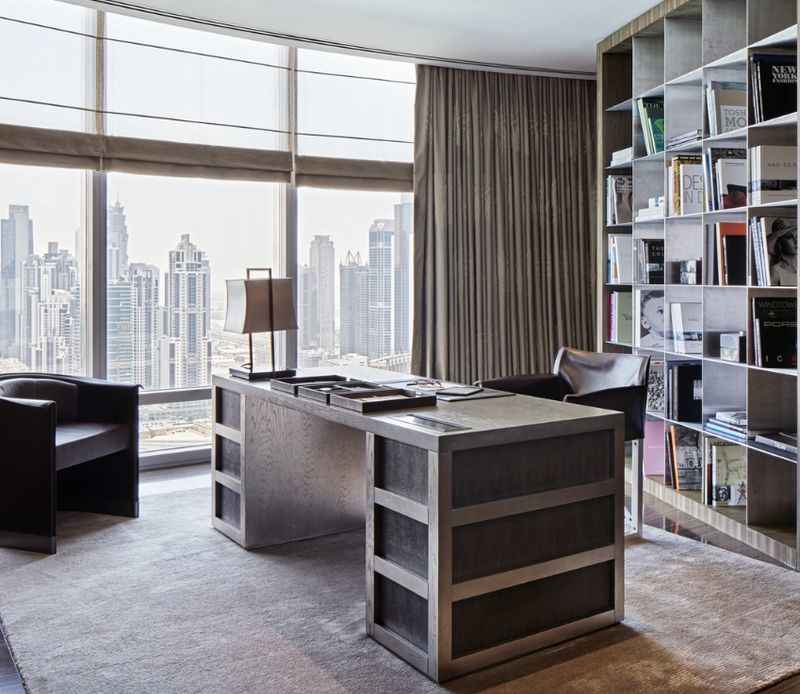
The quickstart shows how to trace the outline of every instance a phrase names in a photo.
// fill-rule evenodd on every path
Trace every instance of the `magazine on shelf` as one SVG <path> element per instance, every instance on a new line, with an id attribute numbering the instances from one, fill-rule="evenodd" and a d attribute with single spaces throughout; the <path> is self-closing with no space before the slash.
<path id="1" fill-rule="evenodd" d="M 700 446 L 700 433 L 683 427 L 672 425 L 669 429 L 669 443 L 671 447 L 670 458 L 672 460 L 674 488 L 679 491 L 693 491 L 702 489 L 702 452 Z"/>
<path id="2" fill-rule="evenodd" d="M 791 433 L 775 432 L 773 433 L 762 432 L 755 436 L 755 443 L 771 447 L 779 450 L 785 453 L 796 456 L 798 451 L 797 446 L 797 433 Z"/>
<path id="3" fill-rule="evenodd" d="M 797 223 L 795 217 L 752 217 L 750 223 L 750 230 L 754 265 L 756 274 L 756 285 L 764 287 L 785 286 L 792 287 L 797 286 Z"/>
<path id="4" fill-rule="evenodd" d="M 664 284 L 664 239 L 638 239 L 638 281 L 643 284 Z"/>
<path id="5" fill-rule="evenodd" d="M 632 344 L 633 328 L 632 295 L 631 291 L 623 292 L 611 292 L 609 295 L 609 341 L 625 344 Z"/>
<path id="6" fill-rule="evenodd" d="M 637 346 L 643 348 L 664 350 L 665 344 L 664 290 L 637 290 Z"/>
<path id="7" fill-rule="evenodd" d="M 709 130 L 710 135 L 714 136 L 742 128 L 747 127 L 747 97 L 746 84 L 742 82 L 717 82 L 711 81 L 706 88 L 706 96 Z"/>
<path id="8" fill-rule="evenodd" d="M 759 51 L 750 55 L 751 94 L 754 123 L 760 123 L 797 111 L 797 57 L 794 51 L 773 50 L 768 52 Z"/>
<path id="9" fill-rule="evenodd" d="M 632 197 L 633 189 L 632 176 L 626 175 L 607 176 L 607 217 L 606 221 L 608 225 L 612 225 L 628 223 L 632 223 Z"/>
<path id="10" fill-rule="evenodd" d="M 760 145 L 750 149 L 750 183 L 749 188 L 751 205 L 762 205 L 792 200 L 797 197 L 797 146 Z"/>
<path id="11" fill-rule="evenodd" d="M 664 151 L 664 102 L 663 97 L 656 97 L 652 98 L 647 98 L 637 99 L 637 106 L 641 128 L 647 154 L 650 155 Z"/>
<path id="12" fill-rule="evenodd" d="M 633 240 L 631 234 L 608 234 L 608 265 L 609 269 L 608 280 L 610 284 L 628 284 L 632 283 L 633 267 L 632 246 Z"/>
<path id="13" fill-rule="evenodd" d="M 744 448 L 735 444 L 723 441 L 719 441 L 711 446 L 712 486 L 712 505 L 717 507 L 746 506 L 747 496 L 746 467 L 746 452 Z"/>
<path id="14" fill-rule="evenodd" d="M 797 302 L 795 297 L 756 296 L 752 298 L 753 341 L 756 366 L 768 368 L 787 369 L 797 368 Z"/>
<path id="15" fill-rule="evenodd" d="M 747 205 L 747 153 L 745 148 L 711 148 L 704 149 L 703 156 L 704 182 L 706 211 L 713 211 L 743 207 Z M 725 162 L 723 166 L 719 164 Z"/>

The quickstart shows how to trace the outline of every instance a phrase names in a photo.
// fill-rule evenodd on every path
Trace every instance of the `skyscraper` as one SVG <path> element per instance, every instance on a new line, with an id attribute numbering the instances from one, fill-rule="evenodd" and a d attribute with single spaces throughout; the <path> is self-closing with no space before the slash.
<path id="1" fill-rule="evenodd" d="M 115 382 L 129 383 L 133 382 L 133 340 L 131 283 L 126 279 L 119 278 L 107 283 L 106 303 L 107 323 L 107 378 Z"/>
<path id="2" fill-rule="evenodd" d="M 340 267 L 340 304 L 341 318 L 340 351 L 342 355 L 349 354 L 367 355 L 369 351 L 369 267 L 362 262 L 360 254 L 348 251 L 345 261 Z"/>
<path id="3" fill-rule="evenodd" d="M 314 269 L 309 266 L 301 266 L 299 274 L 299 282 L 298 291 L 300 308 L 299 312 L 301 320 L 298 340 L 300 349 L 313 349 L 318 347 L 319 341 L 319 320 L 317 275 Z"/>
<path id="4" fill-rule="evenodd" d="M 131 289 L 131 333 L 133 357 L 132 370 L 132 380 L 146 389 L 158 388 L 160 375 L 159 344 L 162 334 L 162 328 L 160 298 L 160 271 L 156 266 L 140 263 L 130 263 L 128 272 Z"/>
<path id="5" fill-rule="evenodd" d="M 9 217 L 0 221 L 0 356 L 8 357 L 23 358 L 24 348 L 19 339 L 19 334 L 21 326 L 20 315 L 23 300 L 22 265 L 33 252 L 33 224 L 29 214 L 29 207 L 24 205 L 9 205 Z"/>
<path id="6" fill-rule="evenodd" d="M 128 255 L 128 245 L 129 237 L 124 206 L 118 201 L 108 209 L 107 220 L 107 270 L 108 282 L 115 282 L 127 276 L 129 262 Z"/>
<path id="7" fill-rule="evenodd" d="M 408 193 L 403 193 L 400 203 L 394 205 L 394 353 L 406 353 L 411 351 L 410 300 L 411 279 L 410 275 L 411 261 L 411 236 L 413 224 L 412 216 L 413 212 L 411 197 Z"/>
<path id="8" fill-rule="evenodd" d="M 394 296 L 394 271 L 392 254 L 393 246 L 393 220 L 380 219 L 373 222 L 369 231 L 369 304 L 368 308 L 369 322 L 369 349 L 368 356 L 372 359 L 383 357 L 392 353 L 394 342 L 393 338 L 394 326 L 393 306 Z"/>
<path id="9" fill-rule="evenodd" d="M 328 352 L 333 352 L 335 347 L 335 255 L 333 242 L 329 236 L 315 235 L 310 244 L 309 255 L 309 266 L 315 275 L 317 299 L 316 303 L 318 328 L 317 346 Z"/>
<path id="10" fill-rule="evenodd" d="M 190 242 L 190 234 L 182 234 L 177 247 L 169 253 L 168 271 L 165 275 L 165 317 L 164 336 L 161 341 L 160 358 L 160 386 L 175 388 L 200 386 L 209 383 L 211 368 L 211 352 L 210 329 L 211 303 L 210 291 L 211 281 L 210 265 L 204 252 Z"/>

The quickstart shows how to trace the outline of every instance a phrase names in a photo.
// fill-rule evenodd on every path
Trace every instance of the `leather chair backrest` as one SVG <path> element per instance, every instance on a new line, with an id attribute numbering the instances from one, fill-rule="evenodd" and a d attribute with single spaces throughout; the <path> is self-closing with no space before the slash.
<path id="1" fill-rule="evenodd" d="M 565 380 L 575 394 L 580 394 L 615 388 L 646 385 L 649 357 L 623 354 L 586 352 L 562 346 L 554 364 L 553 372 Z"/>
<path id="2" fill-rule="evenodd" d="M 55 401 L 56 405 L 58 423 L 64 423 L 78 420 L 78 387 L 74 384 L 55 379 L 37 378 L 14 378 L 0 381 L 0 396 L 12 398 Z"/>

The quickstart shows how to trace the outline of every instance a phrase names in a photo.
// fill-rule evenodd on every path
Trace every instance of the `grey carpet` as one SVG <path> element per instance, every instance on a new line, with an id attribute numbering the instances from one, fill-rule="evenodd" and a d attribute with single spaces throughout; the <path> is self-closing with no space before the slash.
<path id="1" fill-rule="evenodd" d="M 97 694 L 288 692 L 433 692 L 441 689 L 364 636 L 363 534 L 351 533 L 249 554 L 210 528 L 208 491 L 190 491 L 143 498 L 141 519 L 129 520 L 83 514 L 64 514 L 60 519 L 59 553 L 51 558 L 0 549 L 0 611 L 14 654 L 30 692 Z M 800 671 L 800 575 L 659 531 L 648 530 L 646 539 L 629 545 L 627 556 L 627 618 L 624 624 L 446 685 L 454 692 L 748 692 Z"/>

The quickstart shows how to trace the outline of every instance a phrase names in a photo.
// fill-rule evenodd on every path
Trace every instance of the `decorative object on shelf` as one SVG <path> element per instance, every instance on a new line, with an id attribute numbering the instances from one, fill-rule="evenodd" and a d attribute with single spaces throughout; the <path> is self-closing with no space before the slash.
<path id="1" fill-rule="evenodd" d="M 227 295 L 225 331 L 248 335 L 249 363 L 230 369 L 230 376 L 247 380 L 258 380 L 294 376 L 296 371 L 288 369 L 275 370 L 275 332 L 297 329 L 294 299 L 294 283 L 292 279 L 272 279 L 272 268 L 246 268 L 246 279 L 226 280 Z M 270 357 L 270 371 L 256 371 L 253 350 L 253 333 L 270 333 L 269 353 Z M 251 274 L 255 272 L 266 272 L 268 276 L 264 279 L 252 279 Z"/>
<path id="2" fill-rule="evenodd" d="M 752 112 L 754 123 L 761 123 L 797 111 L 797 57 L 795 51 L 775 51 L 751 53 L 750 57 Z"/>
<path id="3" fill-rule="evenodd" d="M 740 446 L 721 441 L 711 445 L 712 457 L 711 463 L 712 495 L 712 504 L 716 507 L 747 506 L 746 450 Z"/>
<path id="4" fill-rule="evenodd" d="M 670 310 L 674 351 L 681 354 L 702 354 L 703 349 L 702 332 L 702 304 L 698 302 L 675 302 L 670 304 Z"/>
<path id="5" fill-rule="evenodd" d="M 719 334 L 719 358 L 725 361 L 740 363 L 746 363 L 746 334 L 743 330 L 736 332 L 724 332 Z"/>
<path id="6" fill-rule="evenodd" d="M 750 221 L 750 231 L 752 244 L 753 258 L 758 286 L 767 287 L 782 286 L 793 287 L 797 286 L 797 223 L 795 217 L 753 217 Z"/>
<path id="7" fill-rule="evenodd" d="M 670 263 L 670 280 L 672 284 L 695 285 L 701 283 L 702 277 L 702 259 L 693 259 L 691 260 L 675 261 Z"/>

